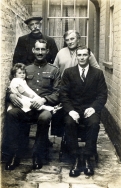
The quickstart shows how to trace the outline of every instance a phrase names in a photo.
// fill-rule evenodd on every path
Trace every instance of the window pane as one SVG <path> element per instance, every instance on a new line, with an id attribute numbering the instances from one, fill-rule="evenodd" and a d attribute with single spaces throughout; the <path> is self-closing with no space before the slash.
<path id="1" fill-rule="evenodd" d="M 74 17 L 74 0 L 63 0 L 63 17 Z"/>
<path id="2" fill-rule="evenodd" d="M 81 17 L 87 17 L 88 1 L 89 0 L 49 0 L 49 17 L 55 17 L 55 19 L 53 19 L 49 18 L 48 23 L 48 28 L 49 32 L 48 32 L 50 36 L 53 36 L 57 44 L 58 48 L 59 49 L 63 47 L 64 46 L 63 35 L 67 30 L 72 30 L 74 29 L 78 31 L 82 37 L 81 38 L 81 42 L 82 44 L 86 44 L 87 38 L 87 19 L 85 18 L 78 18 Z M 58 18 L 58 17 L 62 17 L 63 18 Z M 70 18 L 70 17 L 74 17 L 75 18 Z"/>
<path id="3" fill-rule="evenodd" d="M 58 50 L 62 49 L 64 46 L 64 41 L 62 37 L 58 38 L 60 37 L 55 37 L 54 39 L 58 48 Z"/>
<path id="4" fill-rule="evenodd" d="M 76 0 L 76 4 L 75 13 L 75 17 L 87 17 L 87 6 L 88 0 Z"/>
<path id="5" fill-rule="evenodd" d="M 62 33 L 63 35 L 66 31 L 70 30 L 73 30 L 74 28 L 74 19 L 63 19 L 63 20 L 62 24 L 63 22 L 62 27 Z"/>
<path id="6" fill-rule="evenodd" d="M 49 17 L 61 17 L 61 0 L 49 0 Z"/>
<path id="7" fill-rule="evenodd" d="M 86 36 L 87 34 L 87 19 L 75 19 L 75 30 L 76 28 L 77 32 L 78 30 L 81 35 L 82 36 Z"/>
<path id="8" fill-rule="evenodd" d="M 55 19 L 49 19 L 49 35 L 52 36 L 62 36 L 61 32 L 62 34 L 62 28 L 61 23 L 62 23 L 61 19 L 57 18 Z"/>

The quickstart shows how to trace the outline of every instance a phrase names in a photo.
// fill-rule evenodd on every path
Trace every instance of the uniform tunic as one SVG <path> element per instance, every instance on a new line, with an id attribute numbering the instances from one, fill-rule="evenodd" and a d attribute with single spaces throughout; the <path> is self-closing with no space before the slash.
<path id="1" fill-rule="evenodd" d="M 58 92 L 60 81 L 60 76 L 59 69 L 55 66 L 46 62 L 45 60 L 43 63 L 44 64 L 40 66 L 35 60 L 34 64 L 30 65 L 26 67 L 27 76 L 26 78 L 28 86 L 38 95 L 42 97 L 46 98 L 47 102 L 48 105 L 52 105 L 52 106 L 57 104 L 58 102 Z"/>

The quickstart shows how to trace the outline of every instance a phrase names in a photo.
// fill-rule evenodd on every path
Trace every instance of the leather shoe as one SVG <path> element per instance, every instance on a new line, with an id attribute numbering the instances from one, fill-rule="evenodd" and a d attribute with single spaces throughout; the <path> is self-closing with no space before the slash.
<path id="1" fill-rule="evenodd" d="M 80 175 L 79 162 L 78 157 L 77 159 L 76 157 L 75 162 L 72 167 L 69 174 L 70 177 L 76 177 Z"/>
<path id="2" fill-rule="evenodd" d="M 87 155 L 85 156 L 84 157 L 84 174 L 88 176 L 90 176 L 94 175 L 94 171 L 93 166 L 91 162 L 90 157 L 91 156 Z"/>
<path id="3" fill-rule="evenodd" d="M 10 156 L 5 166 L 5 170 L 14 170 L 15 168 L 15 167 L 19 166 L 20 162 L 20 158 L 19 158 L 15 156 Z"/>
<path id="4" fill-rule="evenodd" d="M 37 155 L 33 155 L 33 169 L 37 170 L 35 169 L 41 169 L 42 167 L 43 166 L 41 161 Z"/>

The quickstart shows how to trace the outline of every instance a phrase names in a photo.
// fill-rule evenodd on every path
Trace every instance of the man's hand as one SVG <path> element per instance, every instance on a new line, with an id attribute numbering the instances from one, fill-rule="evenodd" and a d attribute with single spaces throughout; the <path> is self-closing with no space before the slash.
<path id="1" fill-rule="evenodd" d="M 73 119 L 74 121 L 75 119 L 76 123 L 79 123 L 80 116 L 79 115 L 76 111 L 73 110 L 69 112 L 69 114 Z"/>
<path id="2" fill-rule="evenodd" d="M 87 108 L 84 113 L 84 117 L 87 118 L 91 116 L 91 115 L 95 113 L 95 109 L 91 107 L 89 108 Z"/>
<path id="3" fill-rule="evenodd" d="M 10 100 L 14 106 L 21 108 L 22 108 L 23 105 L 22 104 L 19 99 L 20 97 L 21 99 L 21 96 L 16 94 L 10 94 Z"/>
<path id="4" fill-rule="evenodd" d="M 46 100 L 45 98 L 38 97 L 34 97 L 36 98 L 33 98 L 31 102 L 32 104 L 31 103 L 31 108 L 38 109 L 43 105 L 45 104 Z"/>

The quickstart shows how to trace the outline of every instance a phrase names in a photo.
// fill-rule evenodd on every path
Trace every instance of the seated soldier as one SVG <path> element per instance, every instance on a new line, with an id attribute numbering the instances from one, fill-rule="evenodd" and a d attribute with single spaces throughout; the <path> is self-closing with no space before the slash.
<path id="1" fill-rule="evenodd" d="M 31 111 L 26 113 L 21 109 L 22 105 L 17 95 L 12 93 L 8 96 L 8 98 L 14 106 L 14 108 L 13 108 L 7 112 L 6 119 L 5 128 L 6 132 L 5 133 L 6 135 L 4 140 L 4 144 L 8 149 L 7 153 L 9 154 L 7 162 L 5 168 L 7 170 L 13 170 L 20 162 L 20 157 L 22 152 L 21 149 L 21 140 L 22 136 L 20 130 L 22 128 L 24 132 L 27 123 L 33 121 L 34 119 L 37 123 L 37 128 L 36 137 L 33 149 L 33 169 L 38 169 L 42 168 L 43 164 L 43 161 L 46 157 L 46 153 L 48 136 L 48 132 L 50 121 L 52 117 L 52 113 L 50 111 L 42 109 L 43 110 L 38 111 L 38 110 L 41 106 L 45 104 L 46 105 L 54 106 L 59 103 L 58 102 L 59 91 L 60 77 L 59 69 L 53 65 L 46 62 L 46 56 L 49 51 L 46 41 L 42 39 L 35 41 L 35 45 L 32 49 L 33 52 L 35 57 L 35 60 L 32 65 L 27 66 L 26 69 L 26 75 L 27 73 L 26 79 L 28 86 L 40 97 L 34 97 L 36 98 L 32 100 L 31 107 Z"/>

